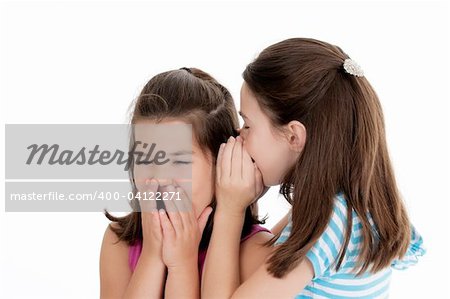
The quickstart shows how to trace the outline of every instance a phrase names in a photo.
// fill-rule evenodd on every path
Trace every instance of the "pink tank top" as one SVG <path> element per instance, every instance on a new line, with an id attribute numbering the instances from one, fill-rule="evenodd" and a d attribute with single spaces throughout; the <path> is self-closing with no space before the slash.
<path id="1" fill-rule="evenodd" d="M 136 267 L 142 249 L 142 245 L 141 241 L 140 241 L 136 243 L 136 244 L 129 247 L 129 264 L 131 271 L 134 271 Z M 265 231 L 266 232 L 270 232 L 269 230 L 259 225 L 253 225 L 250 232 L 245 236 L 241 239 L 241 243 L 245 241 L 254 235 L 259 232 Z M 202 250 L 200 251 L 199 252 L 198 261 L 198 265 L 200 277 L 201 279 L 201 276 L 206 255 L 207 250 Z"/>

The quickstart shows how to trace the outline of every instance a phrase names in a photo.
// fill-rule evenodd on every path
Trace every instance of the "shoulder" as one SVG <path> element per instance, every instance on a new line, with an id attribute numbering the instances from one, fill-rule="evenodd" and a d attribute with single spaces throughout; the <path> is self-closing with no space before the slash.
<path id="1" fill-rule="evenodd" d="M 116 287 L 123 290 L 126 286 L 131 276 L 131 271 L 129 267 L 128 258 L 129 246 L 124 242 L 119 240 L 116 234 L 112 231 L 111 227 L 115 227 L 116 224 L 112 223 L 108 225 L 105 231 L 101 247 L 100 260 L 100 273 L 101 293 L 103 294 L 114 289 Z"/>
<path id="2" fill-rule="evenodd" d="M 244 281 L 254 273 L 259 266 L 263 264 L 268 256 L 272 251 L 273 247 L 264 245 L 275 235 L 265 230 L 260 230 L 241 243 L 240 252 L 240 264 L 241 280 Z"/>
<path id="3" fill-rule="evenodd" d="M 112 229 L 114 228 L 118 228 L 118 224 L 113 222 L 106 227 L 103 238 L 102 244 L 102 248 L 106 247 L 107 248 L 115 248 L 116 250 L 123 251 L 128 251 L 129 246 L 124 242 L 119 240 L 118 236 L 116 234 Z"/>
<path id="4" fill-rule="evenodd" d="M 344 234 L 347 228 L 347 222 L 349 217 L 348 212 L 348 207 L 347 202 L 343 194 L 337 194 L 334 199 L 332 211 L 326 227 L 321 237 L 329 238 L 335 243 L 342 243 L 344 238 Z M 355 212 L 352 210 L 350 213 L 350 217 L 357 219 Z"/>
<path id="5" fill-rule="evenodd" d="M 118 228 L 118 224 L 113 222 L 109 223 L 105 230 L 104 235 L 103 241 L 107 240 L 108 241 L 117 241 L 118 239 L 117 235 L 116 235 L 112 229 L 113 228 Z"/>
<path id="6" fill-rule="evenodd" d="M 357 233 L 357 228 L 359 225 L 358 218 L 353 210 L 352 210 L 348 216 L 348 206 L 344 195 L 341 193 L 335 196 L 332 212 L 326 227 L 316 242 L 312 246 L 306 255 L 313 267 L 314 271 L 315 277 L 330 275 L 336 273 L 335 265 L 339 258 L 342 250 L 344 250 L 344 257 L 347 257 L 348 246 L 354 244 L 356 247 L 359 239 L 355 237 Z M 345 239 L 347 228 L 348 217 L 352 217 L 352 225 L 350 233 L 350 242 L 345 249 Z"/>
<path id="7" fill-rule="evenodd" d="M 270 231 L 270 230 L 265 228 L 262 226 L 258 225 L 254 225 L 249 235 L 241 240 L 241 251 L 243 250 L 248 251 L 252 249 L 255 249 L 265 247 L 265 243 L 269 241 L 274 236 Z"/>
<path id="8" fill-rule="evenodd" d="M 120 260 L 125 260 L 128 264 L 128 258 L 129 246 L 124 241 L 120 241 L 118 237 L 112 228 L 117 228 L 117 223 L 110 223 L 107 227 L 104 233 L 101 249 L 101 258 L 107 258 L 105 259 L 114 258 L 117 262 L 116 258 Z"/>
<path id="9" fill-rule="evenodd" d="M 108 260 L 114 261 L 114 264 L 117 264 L 123 267 L 125 264 L 128 268 L 128 258 L 129 246 L 124 242 L 119 240 L 118 236 L 115 233 L 111 228 L 116 226 L 118 224 L 112 223 L 107 226 L 104 234 L 102 243 L 101 248 L 100 261 L 101 265 L 103 261 L 110 261 Z"/>
<path id="10" fill-rule="evenodd" d="M 270 231 L 266 230 L 259 230 L 244 241 L 241 244 L 241 250 L 248 248 L 257 248 L 261 247 L 274 236 Z"/>

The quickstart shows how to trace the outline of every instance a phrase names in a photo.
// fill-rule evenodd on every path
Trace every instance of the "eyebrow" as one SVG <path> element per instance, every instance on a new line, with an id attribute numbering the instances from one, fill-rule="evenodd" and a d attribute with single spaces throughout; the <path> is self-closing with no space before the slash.
<path id="1" fill-rule="evenodd" d="M 249 119 L 242 111 L 239 111 L 239 116 L 240 114 L 242 118 Z"/>
<path id="2" fill-rule="evenodd" d="M 182 150 L 183 151 L 178 151 L 170 154 L 170 155 L 175 156 L 187 155 L 191 155 L 194 154 L 194 151 Z"/>

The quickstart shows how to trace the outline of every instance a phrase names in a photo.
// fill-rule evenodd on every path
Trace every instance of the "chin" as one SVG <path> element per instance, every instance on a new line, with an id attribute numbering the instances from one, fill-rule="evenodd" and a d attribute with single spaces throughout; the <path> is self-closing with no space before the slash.
<path id="1" fill-rule="evenodd" d="M 263 182 L 264 186 L 269 187 L 277 186 L 282 184 L 282 178 L 270 178 L 264 179 L 264 175 L 263 177 Z"/>
<path id="2" fill-rule="evenodd" d="M 264 179 L 264 175 L 262 179 L 263 181 L 263 185 L 266 187 L 270 187 L 278 185 L 277 183 L 272 181 L 271 179 Z"/>

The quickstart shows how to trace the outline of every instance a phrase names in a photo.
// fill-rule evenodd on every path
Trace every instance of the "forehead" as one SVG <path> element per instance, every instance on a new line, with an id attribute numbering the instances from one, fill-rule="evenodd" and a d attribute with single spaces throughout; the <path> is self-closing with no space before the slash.
<path id="1" fill-rule="evenodd" d="M 252 119 L 256 117 L 261 114 L 262 114 L 262 112 L 255 96 L 246 83 L 244 82 L 242 85 L 240 95 L 240 111 L 249 118 Z"/>
<path id="2" fill-rule="evenodd" d="M 241 87 L 240 93 L 241 99 L 242 101 L 242 97 L 243 98 L 247 99 L 248 97 L 252 97 L 253 95 L 248 86 L 246 82 L 244 81 Z"/>
<path id="3" fill-rule="evenodd" d="M 173 119 L 164 119 L 157 123 L 153 120 L 147 119 L 142 119 L 137 121 L 135 126 L 135 142 L 141 137 L 141 141 L 147 142 L 149 138 L 151 138 L 160 145 L 165 146 L 167 150 L 173 150 L 173 152 L 190 149 L 195 157 L 199 156 L 203 157 L 205 156 L 209 158 L 209 151 L 204 152 L 198 143 L 194 133 L 192 130 L 184 134 L 185 138 L 184 142 L 180 142 L 176 143 L 171 142 L 174 136 L 170 136 L 168 131 L 163 129 L 158 132 L 157 136 L 153 136 L 149 135 L 149 131 L 143 126 L 136 126 L 137 125 L 173 125 L 174 128 L 177 125 L 184 125 L 191 126 L 187 122 L 175 118 Z M 137 149 L 143 146 L 141 145 L 137 145 Z M 190 142 L 188 136 L 191 136 Z M 137 128 L 141 128 L 138 131 Z"/>
<path id="4" fill-rule="evenodd" d="M 175 121 L 171 120 L 167 121 L 156 122 L 148 120 L 141 120 L 133 125 L 134 131 L 134 137 L 136 142 L 151 144 L 155 143 L 158 147 L 170 152 L 192 149 L 192 144 L 193 142 L 191 125 L 181 121 Z"/>

